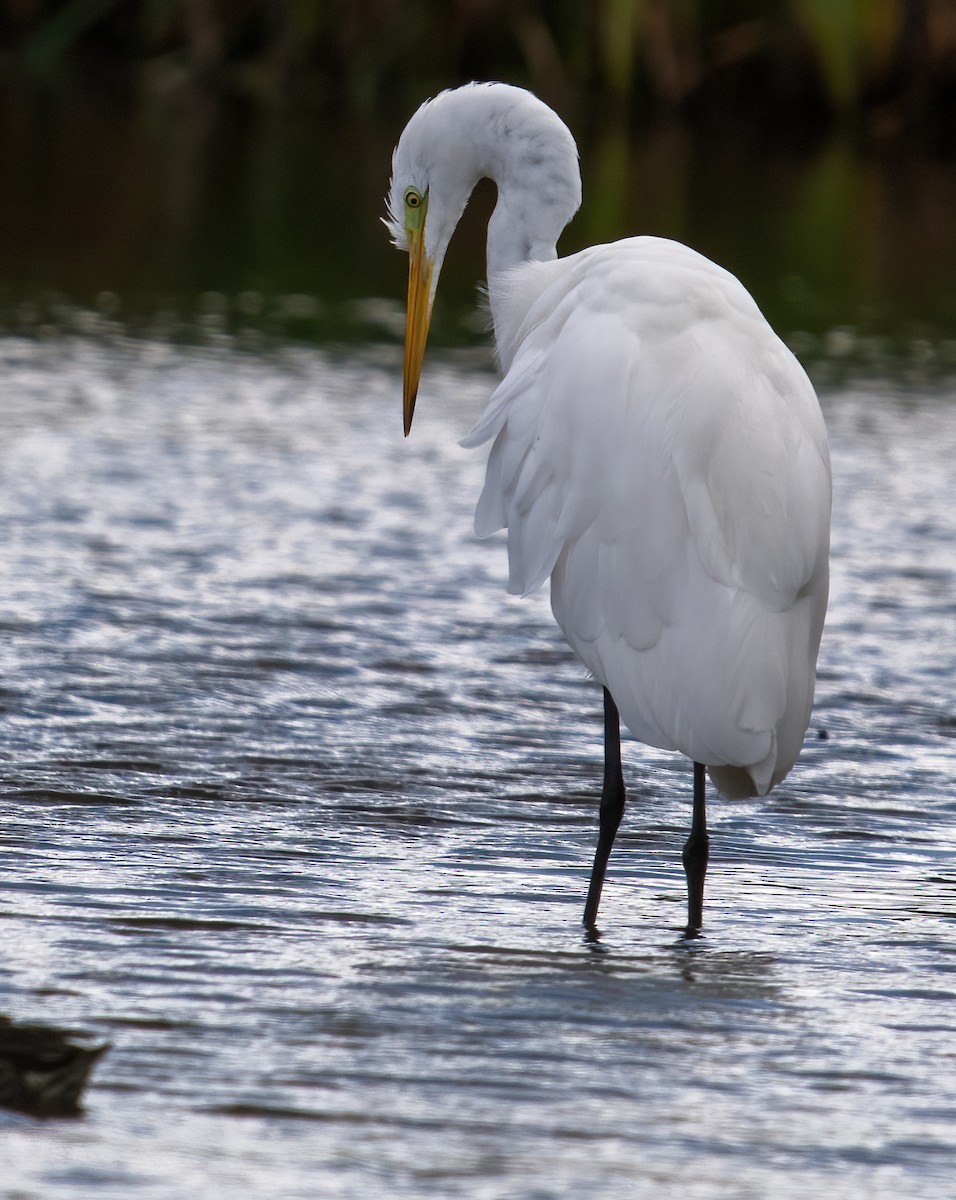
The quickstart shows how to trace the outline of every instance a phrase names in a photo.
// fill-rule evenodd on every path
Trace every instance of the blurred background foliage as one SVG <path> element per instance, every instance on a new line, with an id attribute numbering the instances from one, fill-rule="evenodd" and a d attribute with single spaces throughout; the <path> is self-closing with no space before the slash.
<path id="1" fill-rule="evenodd" d="M 0 0 L 0 41 L 6 69 L 56 88 L 94 83 L 143 93 L 199 79 L 254 98 L 257 103 L 298 103 L 328 113 L 387 114 L 459 79 L 496 78 L 519 79 L 551 102 L 598 119 L 609 105 L 650 121 L 666 116 L 739 120 L 775 127 L 784 113 L 803 133 L 848 118 L 874 138 L 913 132 L 940 148 L 953 149 L 956 136 L 956 1 L 945 0 Z"/>
<path id="2" fill-rule="evenodd" d="M 407 110 L 425 94 L 471 78 L 509 78 L 523 83 L 579 118 L 603 119 L 609 105 L 644 122 L 669 118 L 743 121 L 775 131 L 785 115 L 791 132 L 808 133 L 847 119 L 868 136 L 880 138 L 914 134 L 938 149 L 956 149 L 956 0 L 0 0 L 0 47 L 5 71 L 57 89 L 95 85 L 144 94 L 200 80 L 262 103 L 301 105 L 324 113 L 378 115 Z"/>
<path id="3" fill-rule="evenodd" d="M 956 331 L 956 0 L 0 0 L 0 328 L 50 327 L 71 320 L 113 322 L 188 336 L 210 330 L 310 337 L 396 336 L 401 312 L 377 297 L 401 297 L 401 265 L 378 225 L 391 148 L 406 119 L 425 96 L 473 78 L 499 78 L 531 87 L 567 119 L 581 146 L 586 203 L 562 249 L 641 231 L 680 237 L 736 271 L 797 345 L 856 350 L 904 343 L 924 358 L 953 357 Z M 450 341 L 478 335 L 468 326 L 491 192 L 483 191 L 465 222 L 436 334 Z"/>

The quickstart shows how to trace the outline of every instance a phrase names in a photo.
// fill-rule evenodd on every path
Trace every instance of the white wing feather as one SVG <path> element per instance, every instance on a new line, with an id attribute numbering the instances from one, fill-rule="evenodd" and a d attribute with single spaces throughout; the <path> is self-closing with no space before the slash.
<path id="1" fill-rule="evenodd" d="M 479 536 L 507 527 L 511 592 L 533 592 L 551 575 L 553 613 L 575 651 L 614 697 L 625 723 L 639 739 L 707 763 L 717 786 L 727 795 L 763 794 L 788 772 L 800 750 L 812 702 L 815 662 L 826 604 L 830 465 L 822 417 L 811 384 L 737 279 L 687 248 L 661 239 L 635 238 L 552 262 L 523 265 L 491 285 L 497 287 L 498 339 L 505 376 L 465 446 L 495 438 L 475 521 Z"/>

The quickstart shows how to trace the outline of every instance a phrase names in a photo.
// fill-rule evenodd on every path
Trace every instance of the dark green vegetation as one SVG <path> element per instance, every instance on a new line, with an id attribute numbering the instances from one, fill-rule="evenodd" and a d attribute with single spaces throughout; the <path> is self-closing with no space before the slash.
<path id="1" fill-rule="evenodd" d="M 349 4 L 207 0 L 0 0 L 0 330 L 116 329 L 195 340 L 228 332 L 256 345 L 275 335 L 316 341 L 398 337 L 401 324 L 401 302 L 404 268 L 379 223 L 394 139 L 422 97 L 470 78 L 503 78 L 532 87 L 566 117 L 580 143 L 586 202 L 562 249 L 646 231 L 680 238 L 737 272 L 803 356 L 882 367 L 886 359 L 950 370 L 956 351 L 956 0 L 597 0 L 593 3 L 359 0 Z M 482 275 L 483 218 L 493 200 L 488 188 L 476 198 L 449 259 L 434 336 L 445 343 L 476 339 L 474 281 Z"/>
<path id="2" fill-rule="evenodd" d="M 0 0 L 0 43 L 8 69 L 54 88 L 88 84 L 154 92 L 197 80 L 266 103 L 294 104 L 327 112 L 390 115 L 415 103 L 421 95 L 470 78 L 507 78 L 526 83 L 556 107 L 571 108 L 573 117 L 606 120 L 608 106 L 648 119 L 676 113 L 683 118 L 769 124 L 777 141 L 781 116 L 807 133 L 837 117 L 849 116 L 879 138 L 920 129 L 926 140 L 952 143 L 956 132 L 956 5 L 950 0 L 702 0 L 363 0 L 45 0 Z"/>

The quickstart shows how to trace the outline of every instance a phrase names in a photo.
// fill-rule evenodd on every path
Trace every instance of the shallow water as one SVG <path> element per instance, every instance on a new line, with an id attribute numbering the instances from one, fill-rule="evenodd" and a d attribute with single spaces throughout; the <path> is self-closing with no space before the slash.
<path id="1" fill-rule="evenodd" d="M 1 1012 L 85 1029 L 114 1043 L 95 1073 L 82 1119 L 49 1123 L 0 1112 L 4 1196 L 48 1200 L 208 1197 L 513 1197 L 849 1198 L 952 1197 L 956 1163 L 956 948 L 954 628 L 956 410 L 949 395 L 881 385 L 825 394 L 835 467 L 834 578 L 814 719 L 799 767 L 767 801 L 712 805 L 706 938 L 681 944 L 684 890 L 679 851 L 689 823 L 689 771 L 675 756 L 626 743 L 631 800 L 604 894 L 601 943 L 586 945 L 579 924 L 594 841 L 601 752 L 600 697 L 566 649 L 543 598 L 507 598 L 503 547 L 471 534 L 483 457 L 456 447 L 491 386 L 486 369 L 450 358 L 429 370 L 412 439 L 401 439 L 397 352 L 278 351 L 270 357 L 148 343 L 58 339 L 0 342 L 5 431 L 0 447 Z"/>

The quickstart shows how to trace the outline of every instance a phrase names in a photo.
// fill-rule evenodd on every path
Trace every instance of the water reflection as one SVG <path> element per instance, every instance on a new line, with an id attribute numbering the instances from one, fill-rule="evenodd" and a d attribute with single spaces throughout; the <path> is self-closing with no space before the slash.
<path id="1" fill-rule="evenodd" d="M 0 242 L 0 325 L 9 330 L 131 329 L 190 341 L 240 334 L 255 348 L 263 337 L 292 336 L 312 341 L 358 337 L 396 338 L 401 323 L 390 300 L 403 292 L 402 265 L 379 224 L 393 143 L 407 114 L 396 113 L 394 127 L 313 122 L 232 107 L 212 92 L 186 89 L 145 107 L 116 107 L 96 98 L 49 104 L 13 90 L 0 125 L 0 215 L 9 235 Z M 896 354 L 951 371 L 956 363 L 956 294 L 949 264 L 956 259 L 956 167 L 944 159 L 862 156 L 840 137 L 800 151 L 766 147 L 664 127 L 639 135 L 609 120 L 589 140 L 581 133 L 585 206 L 565 237 L 565 250 L 642 231 L 679 238 L 727 266 L 746 282 L 771 320 L 809 359 L 833 356 L 879 369 Z M 474 321 L 475 283 L 483 274 L 484 217 L 493 198 L 487 188 L 467 215 L 446 266 L 434 333 L 439 342 L 483 339 Z"/>

